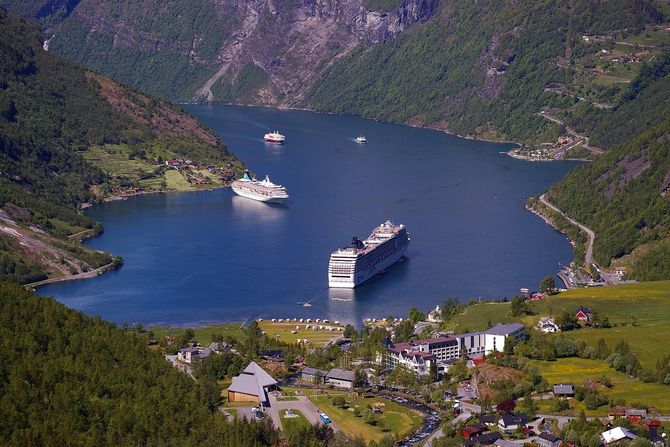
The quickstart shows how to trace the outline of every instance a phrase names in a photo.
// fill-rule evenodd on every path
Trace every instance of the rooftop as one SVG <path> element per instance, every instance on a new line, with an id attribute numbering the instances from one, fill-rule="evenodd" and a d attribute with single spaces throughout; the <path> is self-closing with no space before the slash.
<path id="1" fill-rule="evenodd" d="M 315 374 L 320 373 L 325 377 L 327 373 L 328 372 L 319 369 L 308 367 L 306 367 L 302 369 L 301 373 L 303 374 L 312 375 L 317 375 Z"/>
<path id="2" fill-rule="evenodd" d="M 524 325 L 519 323 L 503 324 L 499 323 L 486 331 L 485 333 L 491 335 L 506 336 L 517 331 L 524 329 L 525 327 Z"/>
<path id="3" fill-rule="evenodd" d="M 237 392 L 245 394 L 258 396 L 261 402 L 266 402 L 267 400 L 266 392 L 265 388 L 270 386 L 277 385 L 277 382 L 255 362 L 251 362 L 239 376 L 233 377 L 231 385 L 228 387 L 228 391 Z"/>
<path id="4" fill-rule="evenodd" d="M 601 435 L 606 444 L 618 441 L 624 439 L 635 439 L 638 437 L 633 432 L 625 428 L 621 427 L 616 427 L 602 433 Z"/>
<path id="5" fill-rule="evenodd" d="M 332 368 L 328 373 L 325 378 L 331 379 L 348 381 L 353 382 L 354 380 L 354 372 L 340 369 L 336 368 Z"/>

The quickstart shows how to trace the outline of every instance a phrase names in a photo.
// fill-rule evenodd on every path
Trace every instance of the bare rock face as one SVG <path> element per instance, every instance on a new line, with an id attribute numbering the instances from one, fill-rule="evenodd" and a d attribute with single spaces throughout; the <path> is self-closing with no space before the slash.
<path id="1" fill-rule="evenodd" d="M 320 72 L 334 61 L 346 55 L 359 45 L 371 45 L 385 42 L 412 26 L 430 19 L 438 6 L 439 0 L 403 0 L 393 12 L 382 12 L 366 10 L 363 0 L 306 0 L 291 2 L 276 0 L 218 0 L 218 6 L 223 10 L 234 10 L 241 13 L 238 17 L 239 25 L 221 45 L 217 58 L 219 69 L 196 91 L 194 100 L 218 101 L 289 106 L 298 103 Z"/>

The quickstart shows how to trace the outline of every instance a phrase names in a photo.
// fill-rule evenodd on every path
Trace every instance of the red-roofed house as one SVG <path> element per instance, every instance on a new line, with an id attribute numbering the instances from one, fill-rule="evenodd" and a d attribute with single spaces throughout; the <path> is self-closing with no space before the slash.
<path id="1" fill-rule="evenodd" d="M 575 317 L 579 320 L 585 323 L 591 322 L 590 321 L 592 317 L 592 311 L 589 307 L 580 306 L 575 312 Z"/>

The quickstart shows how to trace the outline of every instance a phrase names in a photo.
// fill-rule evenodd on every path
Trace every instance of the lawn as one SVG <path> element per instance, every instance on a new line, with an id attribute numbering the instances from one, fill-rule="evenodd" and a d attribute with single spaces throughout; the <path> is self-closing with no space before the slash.
<path id="1" fill-rule="evenodd" d="M 265 320 L 258 323 L 263 331 L 265 331 L 268 337 L 277 339 L 289 343 L 296 343 L 298 339 L 302 340 L 306 339 L 309 340 L 309 344 L 316 345 L 323 345 L 341 336 L 342 332 L 338 331 L 319 330 L 317 331 L 304 329 L 307 324 L 313 325 L 317 324 L 319 325 L 336 327 L 341 325 L 318 323 L 303 323 L 295 322 L 285 323 L 273 322 Z M 294 330 L 297 333 L 293 334 Z"/>
<path id="2" fill-rule="evenodd" d="M 550 386 L 554 384 L 570 382 L 576 385 L 582 384 L 589 379 L 595 381 L 604 375 L 610 378 L 613 386 L 609 388 L 601 387 L 600 391 L 612 401 L 623 399 L 628 404 L 640 404 L 651 407 L 655 407 L 659 412 L 666 414 L 670 412 L 670 386 L 658 384 L 650 384 L 632 379 L 624 374 L 611 369 L 604 361 L 575 358 L 563 358 L 556 361 L 532 361 L 531 363 L 539 367 L 543 376 L 548 382 Z M 593 411 L 585 410 L 590 415 L 602 415 L 608 413 L 609 407 L 605 406 Z M 585 409 L 581 403 L 577 403 L 577 409 Z M 548 407 L 541 409 L 549 411 Z M 548 401 L 544 405 L 549 406 Z"/>
<path id="3" fill-rule="evenodd" d="M 292 430 L 297 430 L 310 427 L 310 423 L 300 411 L 296 409 L 292 410 L 293 414 L 297 416 L 292 418 L 285 418 L 286 410 L 281 410 L 279 414 L 281 422 L 282 428 L 285 432 Z"/>
<path id="4" fill-rule="evenodd" d="M 173 337 L 181 335 L 187 329 L 192 329 L 195 335 L 195 339 L 203 345 L 207 345 L 211 342 L 213 334 L 229 335 L 236 338 L 241 339 L 242 337 L 242 332 L 241 323 L 228 323 L 224 324 L 216 324 L 190 328 L 184 327 L 173 327 L 153 326 L 147 329 L 153 332 L 155 338 L 159 340 L 166 336 L 171 336 Z"/>
<path id="5" fill-rule="evenodd" d="M 331 398 L 323 397 L 310 397 L 311 401 L 322 411 L 326 413 L 341 430 L 351 437 L 361 437 L 367 443 L 381 440 L 388 432 L 396 439 L 401 439 L 417 430 L 422 422 L 421 416 L 409 409 L 387 399 L 377 398 L 347 398 L 350 409 L 344 409 L 333 405 Z M 352 409 L 357 406 L 362 413 L 367 406 L 375 403 L 383 403 L 383 409 L 381 413 L 376 414 L 379 423 L 373 426 L 364 422 L 362 418 L 354 416 Z"/>

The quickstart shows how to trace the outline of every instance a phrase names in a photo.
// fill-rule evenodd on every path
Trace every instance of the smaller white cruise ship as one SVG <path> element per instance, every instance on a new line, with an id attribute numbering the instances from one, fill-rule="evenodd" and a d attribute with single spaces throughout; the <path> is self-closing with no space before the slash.
<path id="1" fill-rule="evenodd" d="M 267 142 L 282 144 L 286 141 L 286 137 L 277 131 L 273 131 L 275 132 L 266 133 L 264 136 L 264 140 Z"/>
<path id="2" fill-rule="evenodd" d="M 347 247 L 336 250 L 331 254 L 328 269 L 329 288 L 354 288 L 380 273 L 402 258 L 409 244 L 409 234 L 403 224 L 396 224 L 388 219 L 386 222 L 375 228 L 367 239 L 363 242 L 354 236 L 351 244 Z"/>
<path id="3" fill-rule="evenodd" d="M 356 138 L 356 142 L 360 144 L 362 144 L 367 143 L 367 139 L 364 135 L 360 135 Z"/>
<path id="4" fill-rule="evenodd" d="M 286 188 L 281 185 L 274 184 L 266 174 L 265 180 L 259 181 L 252 178 L 248 170 L 246 170 L 243 178 L 234 181 L 231 185 L 232 190 L 238 195 L 247 198 L 263 202 L 276 203 L 282 204 L 289 197 L 287 193 Z"/>

